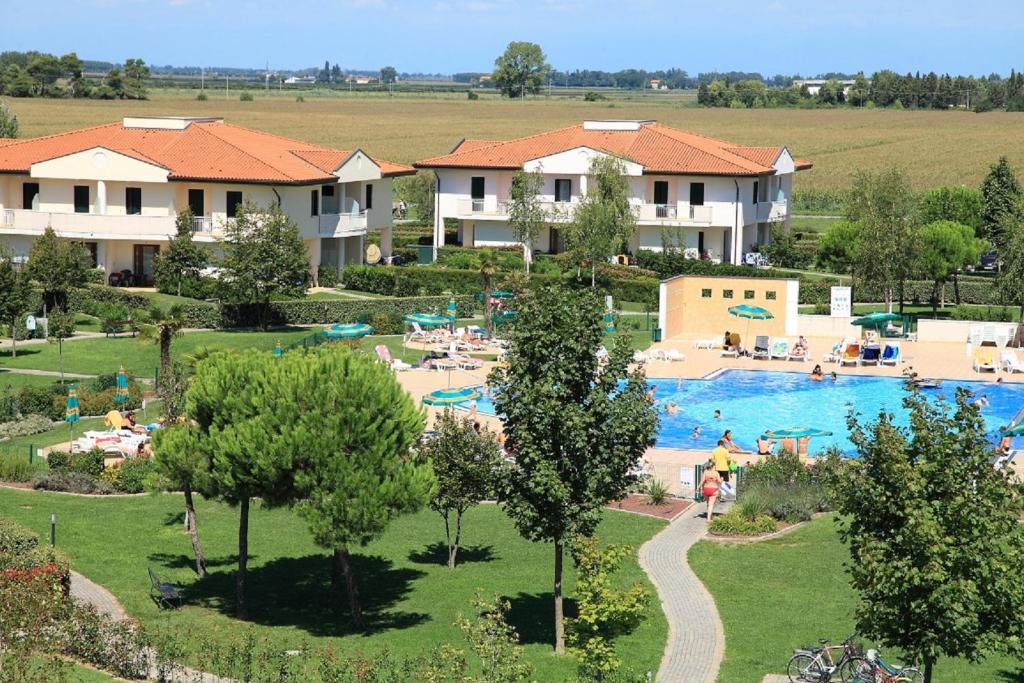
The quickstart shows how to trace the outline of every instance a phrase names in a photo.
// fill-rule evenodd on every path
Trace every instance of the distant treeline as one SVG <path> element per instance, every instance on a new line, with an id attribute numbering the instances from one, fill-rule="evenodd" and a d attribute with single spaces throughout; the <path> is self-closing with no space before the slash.
<path id="1" fill-rule="evenodd" d="M 88 65 L 98 65 L 107 63 L 84 61 L 72 52 L 59 57 L 52 54 L 33 51 L 25 52 L 5 51 L 0 53 L 0 94 L 15 97 L 24 97 L 120 99 L 146 99 L 146 82 L 150 75 L 149 69 L 142 59 L 127 59 L 122 68 L 112 64 L 103 77 L 90 79 L 85 74 Z"/>
<path id="2" fill-rule="evenodd" d="M 795 106 L 808 107 L 833 107 L 837 106 L 936 109 L 961 108 L 980 112 L 1002 109 L 1009 111 L 1024 111 L 1024 75 L 1012 70 L 1006 79 L 995 73 L 985 77 L 939 75 L 935 73 L 901 75 L 890 70 L 883 70 L 866 77 L 860 73 L 850 79 L 830 78 L 823 83 L 808 85 L 771 86 L 758 79 L 719 79 L 699 85 L 698 104 L 715 107 L 750 108 Z"/>

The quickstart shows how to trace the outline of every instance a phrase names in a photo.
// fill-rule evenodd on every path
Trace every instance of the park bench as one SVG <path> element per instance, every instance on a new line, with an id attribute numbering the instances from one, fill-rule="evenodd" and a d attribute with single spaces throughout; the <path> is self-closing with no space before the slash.
<path id="1" fill-rule="evenodd" d="M 182 598 L 176 587 L 172 584 L 162 580 L 151 567 L 148 570 L 151 583 L 151 597 L 159 604 L 168 607 L 176 606 L 180 607 L 182 603 Z"/>
<path id="2" fill-rule="evenodd" d="M 116 336 L 119 334 L 130 332 L 133 337 L 138 333 L 139 329 L 131 320 L 107 320 L 104 325 L 106 336 Z"/>

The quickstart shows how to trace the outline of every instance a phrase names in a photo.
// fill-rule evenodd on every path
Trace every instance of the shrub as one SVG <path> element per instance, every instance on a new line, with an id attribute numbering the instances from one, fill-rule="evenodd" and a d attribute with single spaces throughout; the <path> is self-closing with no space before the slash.
<path id="1" fill-rule="evenodd" d="M 109 494 L 113 492 L 113 487 L 108 483 L 101 481 L 98 477 L 78 472 L 69 471 L 60 473 L 52 473 L 37 478 L 34 483 L 34 487 L 41 490 L 45 490 L 84 494 Z"/>
<path id="2" fill-rule="evenodd" d="M 38 415 L 28 415 L 15 421 L 0 423 L 0 439 L 31 435 L 48 431 L 53 425 L 52 420 L 46 416 Z"/>
<path id="3" fill-rule="evenodd" d="M 298 103 L 304 103 L 305 101 L 304 97 L 302 95 L 298 95 L 295 101 Z"/>
<path id="4" fill-rule="evenodd" d="M 46 459 L 50 471 L 56 473 L 61 473 L 69 471 L 71 467 L 71 453 L 59 450 L 50 450 Z"/>
<path id="5" fill-rule="evenodd" d="M 765 458 L 754 464 L 744 468 L 741 486 L 750 488 L 770 486 L 782 486 L 797 483 L 809 482 L 811 478 L 809 470 L 796 454 L 789 451 L 781 451 L 778 456 Z"/>
<path id="6" fill-rule="evenodd" d="M 656 478 L 652 478 L 646 487 L 647 503 L 653 506 L 659 506 L 665 504 L 669 495 L 669 490 L 667 485 L 661 480 Z"/>
<path id="7" fill-rule="evenodd" d="M 375 329 L 375 334 L 384 335 L 390 335 L 403 334 L 405 331 L 405 323 L 402 315 L 395 313 L 377 313 L 369 317 L 369 324 Z"/>
<path id="8" fill-rule="evenodd" d="M 54 403 L 61 393 L 59 382 L 48 386 L 34 386 L 28 385 L 19 389 L 15 396 L 17 412 L 23 415 L 31 414 L 47 416 L 52 419 L 58 419 L 63 416 L 63 407 L 55 415 L 54 408 Z"/>
<path id="9" fill-rule="evenodd" d="M 198 93 L 195 99 L 198 101 L 208 101 L 208 96 L 204 93 L 206 92 L 200 91 L 202 92 Z"/>
<path id="10" fill-rule="evenodd" d="M 949 316 L 951 320 L 972 321 L 999 322 L 1009 322 L 1013 321 L 1013 315 L 1008 307 L 1004 306 L 996 307 L 992 306 L 980 307 L 960 305 L 950 309 Z"/>
<path id="11" fill-rule="evenodd" d="M 62 650 L 65 655 L 83 661 L 120 677 L 133 680 L 147 678 L 149 666 L 147 653 L 148 644 L 143 633 L 128 620 L 116 620 L 105 614 L 98 612 L 92 605 L 76 603 L 70 618 L 65 622 L 62 631 Z"/>
<path id="12" fill-rule="evenodd" d="M 254 97 L 251 93 L 247 91 L 243 91 L 239 96 L 239 100 L 243 102 L 250 102 L 254 101 Z"/>
<path id="13" fill-rule="evenodd" d="M 153 470 L 152 462 L 149 458 L 141 457 L 131 457 L 104 470 L 101 476 L 101 480 L 109 484 L 114 488 L 123 493 L 141 493 L 145 487 L 145 480 Z"/>
<path id="14" fill-rule="evenodd" d="M 756 536 L 774 532 L 778 526 L 772 517 L 764 515 L 749 519 L 740 514 L 736 507 L 723 515 L 713 519 L 709 526 L 709 530 L 712 534 L 725 535 Z"/>
<path id="15" fill-rule="evenodd" d="M 338 268 L 320 265 L 318 269 L 318 274 L 317 278 L 319 286 L 331 288 L 336 287 L 339 281 L 339 273 Z"/>
<path id="16" fill-rule="evenodd" d="M 13 420 L 18 415 L 17 404 L 15 397 L 9 385 L 4 387 L 0 393 L 0 422 L 5 422 Z"/>
<path id="17" fill-rule="evenodd" d="M 47 467 L 45 459 L 40 457 L 34 458 L 30 463 L 26 453 L 0 453 L 0 481 L 21 482 L 27 482 L 46 472 Z"/>
<path id="18" fill-rule="evenodd" d="M 118 288 L 101 285 L 90 285 L 80 288 L 69 290 L 67 304 L 70 311 L 88 313 L 91 306 L 107 304 L 113 302 L 121 303 L 130 309 L 145 308 L 149 307 L 149 299 L 143 295 L 127 291 L 122 288 Z"/>
<path id="19" fill-rule="evenodd" d="M 798 482 L 786 485 L 765 485 L 743 488 L 740 493 L 740 500 L 746 505 L 745 510 L 761 510 L 773 519 L 787 521 L 793 523 L 809 520 L 814 513 L 828 509 L 828 495 L 824 487 L 816 483 L 804 482 Z"/>
<path id="20" fill-rule="evenodd" d="M 104 471 L 104 454 L 102 449 L 94 448 L 84 453 L 76 453 L 71 456 L 70 466 L 70 470 L 74 472 L 97 477 Z"/>
<path id="21" fill-rule="evenodd" d="M 607 99 L 605 95 L 594 91 L 587 91 L 584 96 L 584 101 L 589 102 L 603 101 Z"/>
<path id="22" fill-rule="evenodd" d="M 35 532 L 11 520 L 4 518 L 0 518 L 0 554 L 21 554 L 38 546 L 38 537 Z"/>
<path id="23" fill-rule="evenodd" d="M 475 92 L 471 90 L 470 90 L 468 91 L 467 92 L 467 99 L 470 100 L 477 100 L 479 99 L 479 95 Z"/>

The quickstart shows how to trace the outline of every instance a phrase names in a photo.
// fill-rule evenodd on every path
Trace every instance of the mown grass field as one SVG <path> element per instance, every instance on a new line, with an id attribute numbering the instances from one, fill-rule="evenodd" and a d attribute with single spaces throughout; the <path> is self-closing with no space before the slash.
<path id="1" fill-rule="evenodd" d="M 226 100 L 222 90 L 210 89 L 208 101 L 195 101 L 194 95 L 153 93 L 150 101 L 88 101 L 9 99 L 9 103 L 21 122 L 22 136 L 35 136 L 114 121 L 125 115 L 191 114 L 223 116 L 231 122 L 342 149 L 363 148 L 371 155 L 404 163 L 446 153 L 461 138 L 504 139 L 577 123 L 585 118 L 654 118 L 666 124 L 747 145 L 785 144 L 797 156 L 811 160 L 816 168 L 799 175 L 795 189 L 841 189 L 848 185 L 852 171 L 858 168 L 878 169 L 895 164 L 905 168 L 918 189 L 945 184 L 977 186 L 990 164 L 1003 154 L 1020 167 L 1024 164 L 1024 113 L 995 112 L 984 114 L 956 111 L 818 110 L 730 110 L 682 106 L 678 99 L 653 97 L 596 102 L 559 98 L 520 102 L 488 97 L 473 101 L 453 96 L 337 94 L 327 97 L 306 96 L 306 102 L 297 103 L 292 95 L 267 97 L 256 91 L 254 102 L 240 102 L 236 91 Z"/>
<path id="2" fill-rule="evenodd" d="M 444 642 L 465 648 L 465 642 L 453 622 L 459 613 L 469 615 L 475 590 L 505 596 L 512 603 L 508 618 L 522 636 L 526 658 L 534 665 L 536 681 L 569 681 L 576 666 L 572 657 L 553 657 L 550 644 L 554 632 L 551 612 L 552 546 L 523 540 L 500 508 L 486 504 L 467 513 L 461 566 L 448 571 L 442 519 L 429 510 L 395 520 L 382 538 L 352 550 L 370 627 L 366 633 L 352 632 L 347 614 L 330 609 L 327 602 L 330 563 L 327 552 L 315 546 L 303 520 L 292 510 L 255 507 L 251 511 L 249 583 L 251 623 L 240 622 L 233 617 L 235 554 L 237 550 L 237 509 L 205 499 L 197 502 L 200 528 L 211 574 L 198 580 L 191 568 L 191 546 L 181 524 L 182 502 L 180 494 L 94 498 L 0 489 L 0 511 L 41 534 L 48 534 L 50 512 L 58 514 L 57 545 L 69 553 L 74 568 L 113 591 L 132 615 L 157 632 L 180 634 L 189 660 L 199 666 L 210 666 L 208 642 L 238 642 L 253 626 L 256 636 L 269 638 L 279 650 L 332 646 L 342 653 L 375 653 L 386 647 L 400 656 L 417 656 Z M 642 580 L 654 594 L 636 560 L 635 548 L 663 527 L 663 521 L 607 510 L 596 534 L 604 543 L 628 543 L 635 549 L 617 579 L 626 584 Z M 620 655 L 636 671 L 656 670 L 666 641 L 668 625 L 654 597 L 643 624 L 615 642 Z M 149 597 L 148 565 L 183 589 L 186 605 L 180 610 L 160 610 Z M 567 561 L 565 591 L 571 597 L 575 581 L 571 562 Z"/>

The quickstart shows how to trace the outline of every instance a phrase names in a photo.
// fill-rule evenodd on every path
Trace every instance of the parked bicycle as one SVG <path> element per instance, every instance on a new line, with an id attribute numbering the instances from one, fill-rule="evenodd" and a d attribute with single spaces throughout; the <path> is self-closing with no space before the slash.
<path id="1" fill-rule="evenodd" d="M 914 666 L 905 667 L 886 663 L 875 649 L 869 649 L 863 658 L 855 658 L 848 664 L 849 678 L 843 679 L 848 683 L 923 683 L 924 678 L 922 672 Z"/>
<path id="2" fill-rule="evenodd" d="M 837 679 L 843 683 L 852 683 L 853 672 L 864 667 L 854 667 L 852 663 L 865 661 L 860 651 L 853 643 L 856 634 L 852 634 L 838 645 L 831 645 L 829 639 L 819 639 L 820 647 L 803 648 L 795 650 L 787 665 L 787 673 L 790 683 L 827 683 Z M 838 651 L 842 651 L 837 660 L 832 654 Z"/>

